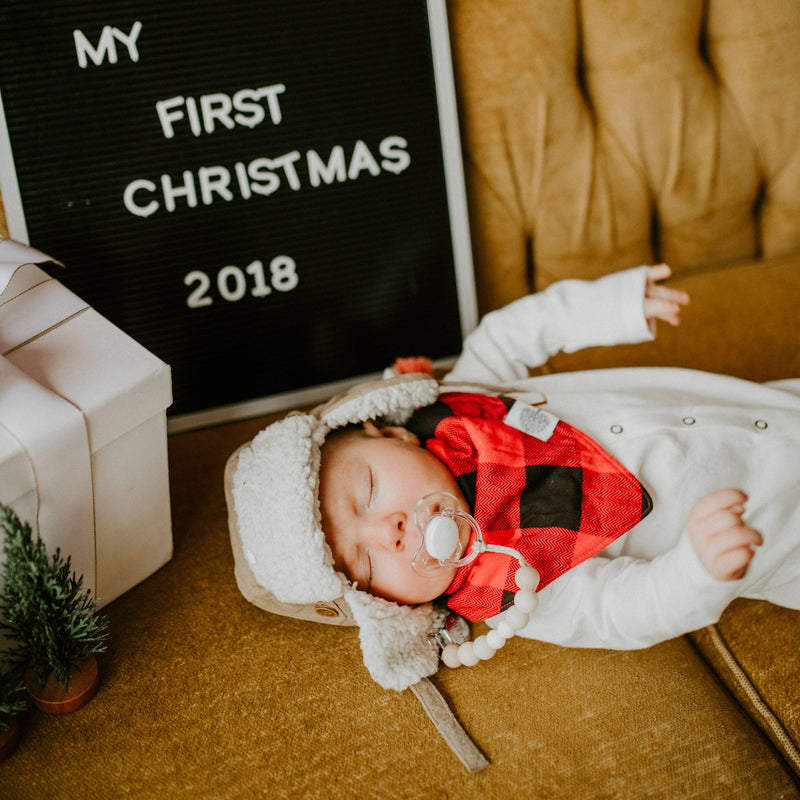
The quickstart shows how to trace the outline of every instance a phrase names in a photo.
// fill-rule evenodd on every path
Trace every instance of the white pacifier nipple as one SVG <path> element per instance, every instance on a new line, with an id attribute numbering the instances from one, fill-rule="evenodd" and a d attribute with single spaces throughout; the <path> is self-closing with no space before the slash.
<path id="1" fill-rule="evenodd" d="M 459 545 L 459 530 L 458 525 L 452 517 L 437 515 L 430 519 L 424 529 L 424 546 L 429 555 L 441 561 L 449 560 Z"/>

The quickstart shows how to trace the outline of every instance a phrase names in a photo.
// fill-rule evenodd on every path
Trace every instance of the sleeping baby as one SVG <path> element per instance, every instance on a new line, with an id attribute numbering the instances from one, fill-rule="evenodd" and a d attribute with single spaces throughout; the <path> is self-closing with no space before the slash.
<path id="1" fill-rule="evenodd" d="M 730 377 L 674 368 L 625 368 L 528 377 L 555 352 L 652 339 L 657 319 L 676 325 L 686 294 L 663 286 L 668 267 L 637 267 L 593 281 L 563 281 L 487 315 L 465 342 L 463 353 L 442 382 L 418 372 L 374 381 L 305 414 L 295 413 L 267 428 L 239 452 L 232 488 L 241 551 L 236 570 L 247 570 L 262 593 L 294 607 L 336 603 L 359 627 L 365 663 L 380 685 L 401 690 L 437 670 L 439 655 L 428 645 L 449 611 L 471 620 L 486 620 L 492 631 L 469 647 L 446 646 L 444 663 L 472 665 L 493 655 L 513 634 L 574 647 L 641 648 L 715 622 L 734 597 L 758 598 L 800 610 L 800 380 L 760 385 Z M 450 543 L 437 555 L 426 542 L 429 522 L 443 517 L 453 521 L 439 531 Z"/>

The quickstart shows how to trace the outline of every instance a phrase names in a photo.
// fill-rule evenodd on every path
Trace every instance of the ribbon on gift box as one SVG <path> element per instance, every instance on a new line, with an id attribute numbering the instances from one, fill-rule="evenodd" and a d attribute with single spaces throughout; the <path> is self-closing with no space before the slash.
<path id="1" fill-rule="evenodd" d="M 95 593 L 97 585 L 96 531 L 91 446 L 86 415 L 73 401 L 42 385 L 6 357 L 23 351 L 26 344 L 48 333 L 89 308 L 87 304 L 39 268 L 35 263 L 52 262 L 51 258 L 27 246 L 6 239 L 0 241 L 0 430 L 10 437 L 24 454 L 30 467 L 29 479 L 35 488 L 36 513 L 34 518 L 26 520 L 45 542 L 51 554 L 58 548 L 71 557 L 73 570 L 84 577 L 84 585 Z M 0 501 L 11 502 L 14 498 L 2 496 L 6 489 L 0 485 Z"/>

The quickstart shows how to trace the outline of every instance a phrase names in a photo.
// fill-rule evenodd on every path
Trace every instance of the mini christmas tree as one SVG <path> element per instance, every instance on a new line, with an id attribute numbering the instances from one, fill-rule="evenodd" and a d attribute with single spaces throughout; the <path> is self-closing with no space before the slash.
<path id="1" fill-rule="evenodd" d="M 49 558 L 44 544 L 38 534 L 34 540 L 30 526 L 22 522 L 11 509 L 0 503 L 0 530 L 2 534 L 5 564 L 0 603 L 0 617 L 8 631 L 5 636 L 14 643 L 7 655 L 13 663 L 32 670 L 37 681 L 43 686 L 52 672 L 64 690 L 71 690 L 70 670 L 91 655 L 102 652 L 106 649 L 107 619 L 97 612 L 97 605 L 89 589 L 83 590 L 83 576 L 76 576 L 71 567 L 71 557 L 63 558 L 59 549 Z"/>
<path id="2" fill-rule="evenodd" d="M 0 666 L 0 734 L 8 730 L 14 716 L 25 711 L 26 703 L 24 696 L 24 685 L 20 671 L 16 669 L 3 670 Z"/>

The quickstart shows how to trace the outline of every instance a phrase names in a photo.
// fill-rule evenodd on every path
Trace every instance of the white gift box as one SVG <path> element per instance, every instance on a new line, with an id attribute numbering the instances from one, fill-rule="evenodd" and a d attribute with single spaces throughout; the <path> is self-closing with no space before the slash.
<path id="1" fill-rule="evenodd" d="M 171 380 L 169 367 L 35 265 L 53 261 L 47 255 L 10 240 L 0 240 L 0 499 L 41 535 L 51 554 L 58 547 L 72 558 L 72 567 L 103 606 L 150 575 L 172 557 L 172 540 L 168 477 L 166 409 L 171 402 Z"/>

